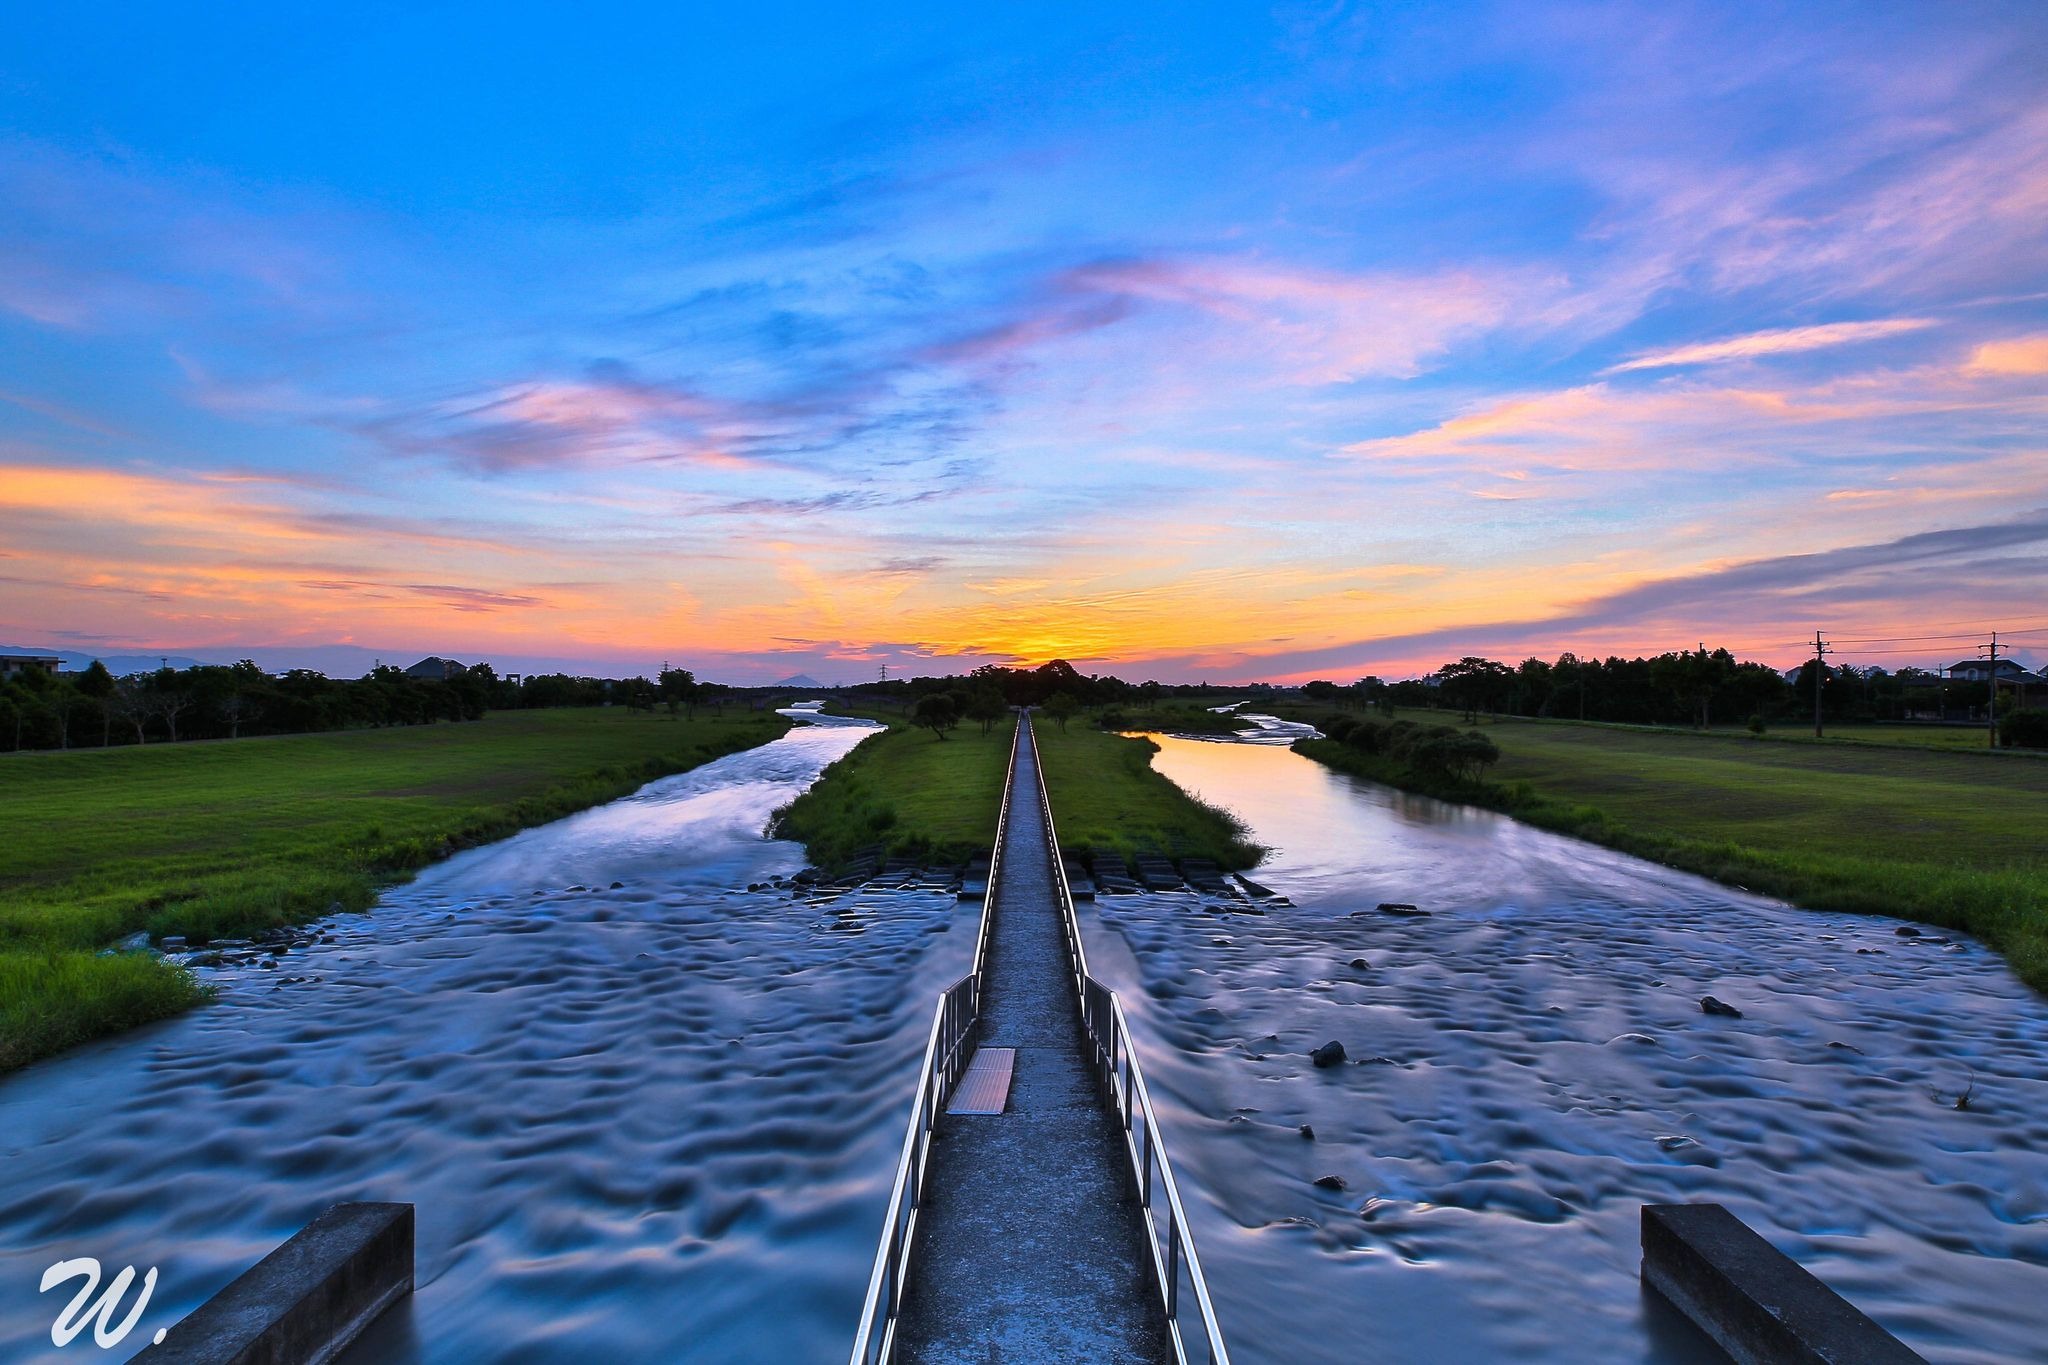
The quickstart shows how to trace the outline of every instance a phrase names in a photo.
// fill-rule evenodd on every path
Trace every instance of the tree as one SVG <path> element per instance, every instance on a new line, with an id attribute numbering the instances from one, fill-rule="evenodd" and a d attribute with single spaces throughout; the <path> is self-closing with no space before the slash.
<path id="1" fill-rule="evenodd" d="M 148 675 L 136 674 L 119 679 L 108 703 L 114 714 L 133 727 L 137 745 L 146 744 L 145 723 L 150 714 Z"/>
<path id="2" fill-rule="evenodd" d="M 178 718 L 193 707 L 194 700 L 192 692 L 180 684 L 176 670 L 166 668 L 153 675 L 145 694 L 149 711 L 164 722 L 170 741 L 176 743 L 178 738 Z"/>
<path id="3" fill-rule="evenodd" d="M 641 676 L 619 682 L 616 694 L 628 710 L 653 712 L 658 695 L 656 686 Z"/>
<path id="4" fill-rule="evenodd" d="M 1476 656 L 1467 656 L 1454 663 L 1444 665 L 1437 673 L 1443 695 L 1459 705 L 1469 719 L 1476 723 L 1480 709 L 1496 710 L 1496 703 L 1515 677 L 1506 664 Z"/>
<path id="5" fill-rule="evenodd" d="M 1045 703 L 1045 711 L 1055 721 L 1062 732 L 1066 729 L 1067 723 L 1079 708 L 1073 696 L 1063 691 L 1053 694 Z"/>
<path id="6" fill-rule="evenodd" d="M 960 709 L 952 695 L 945 693 L 934 693 L 921 698 L 912 709 L 911 720 L 918 727 L 930 729 L 943 742 L 946 732 L 957 727 L 960 721 Z"/>
<path id="7" fill-rule="evenodd" d="M 80 694 L 87 698 L 99 713 L 102 720 L 102 748 L 110 744 L 111 726 L 113 718 L 112 700 L 116 686 L 115 681 L 102 661 L 94 659 L 87 669 L 79 675 L 75 685 Z"/>
<path id="8" fill-rule="evenodd" d="M 262 709 L 254 694 L 255 689 L 267 681 L 267 676 L 252 660 L 242 659 L 228 670 L 228 690 L 219 708 L 230 729 L 230 739 L 238 739 L 241 726 L 245 721 L 253 719 Z"/>
<path id="9" fill-rule="evenodd" d="M 690 670 L 677 668 L 664 668 L 658 676 L 658 686 L 661 699 L 672 717 L 683 707 L 689 707 L 693 713 L 699 690 L 694 675 Z"/>
<path id="10" fill-rule="evenodd" d="M 989 684 L 981 684 L 970 694 L 966 710 L 967 718 L 979 722 L 983 735 L 989 734 L 994 724 L 1002 718 L 1008 708 L 1002 694 Z"/>

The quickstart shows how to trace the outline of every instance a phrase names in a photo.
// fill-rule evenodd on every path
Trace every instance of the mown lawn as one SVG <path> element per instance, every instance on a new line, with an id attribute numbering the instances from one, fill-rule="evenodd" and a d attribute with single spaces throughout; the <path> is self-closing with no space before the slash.
<path id="1" fill-rule="evenodd" d="M 1265 850 L 1250 842 L 1243 825 L 1227 812 L 1198 801 L 1150 766 L 1158 746 L 1148 739 L 1119 735 L 1098 729 L 1085 718 L 1072 719 L 1064 731 L 1043 716 L 1035 724 L 1041 764 L 1062 848 L 1127 856 L 1140 852 L 1209 858 L 1225 868 L 1249 868 L 1257 862 Z"/>
<path id="2" fill-rule="evenodd" d="M 0 1071 L 92 1037 L 170 1014 L 202 997 L 189 974 L 140 957 L 100 957 L 92 950 L 137 930 L 199 938 L 237 936 L 315 917 L 337 902 L 354 910 L 368 905 L 383 885 L 453 851 L 620 796 L 650 780 L 771 739 L 788 728 L 785 718 L 753 712 L 677 719 L 606 708 L 492 713 L 480 722 L 203 743 L 16 755 L 0 762 L 0 1014 Z"/>
<path id="3" fill-rule="evenodd" d="M 940 862 L 962 862 L 993 847 L 1014 730 L 1014 717 L 1007 716 L 986 734 L 972 721 L 942 738 L 891 713 L 852 711 L 890 725 L 887 731 L 865 740 L 827 769 L 818 782 L 778 815 L 778 833 L 803 842 L 809 859 L 820 868 L 835 868 L 868 847 L 880 847 L 885 853 Z"/>
<path id="4" fill-rule="evenodd" d="M 1794 744 L 1720 735 L 1490 719 L 1477 727 L 1498 745 L 1502 757 L 1485 783 L 1462 788 L 1418 781 L 1387 763 L 1330 740 L 1304 741 L 1297 749 L 1334 767 L 1409 788 L 1503 809 L 1517 818 L 1815 908 L 1887 913 L 1975 933 L 2007 956 L 2018 972 L 2038 989 L 2048 989 L 2048 765 L 2027 757 L 1860 744 Z"/>

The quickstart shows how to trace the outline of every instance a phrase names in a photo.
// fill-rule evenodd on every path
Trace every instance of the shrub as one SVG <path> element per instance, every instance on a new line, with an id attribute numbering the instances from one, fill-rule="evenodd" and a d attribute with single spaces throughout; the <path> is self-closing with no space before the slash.
<path id="1" fill-rule="evenodd" d="M 1999 728 L 2000 741 L 2004 746 L 2034 749 L 2048 749 L 2048 710 L 2028 709 L 2011 712 L 2001 718 Z"/>

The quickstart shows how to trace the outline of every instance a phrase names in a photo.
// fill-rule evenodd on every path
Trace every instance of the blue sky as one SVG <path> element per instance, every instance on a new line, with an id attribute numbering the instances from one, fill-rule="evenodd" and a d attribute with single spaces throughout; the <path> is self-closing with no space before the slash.
<path id="1" fill-rule="evenodd" d="M 1032 8 L 782 6 L 769 16 L 652 6 L 591 16 L 538 7 L 48 7 L 13 21 L 0 86 L 0 640 L 68 648 L 230 655 L 338 668 L 419 652 L 636 672 L 669 657 L 739 682 L 802 670 L 829 680 L 1059 655 L 1135 677 L 1276 678 L 1416 671 L 1455 655 L 1657 650 L 1708 639 L 1787 663 L 1816 626 L 1861 641 L 2048 625 L 2048 12 L 2037 5 L 1652 5 Z M 1862 661 L 1943 663 L 1948 641 L 1907 639 Z"/>

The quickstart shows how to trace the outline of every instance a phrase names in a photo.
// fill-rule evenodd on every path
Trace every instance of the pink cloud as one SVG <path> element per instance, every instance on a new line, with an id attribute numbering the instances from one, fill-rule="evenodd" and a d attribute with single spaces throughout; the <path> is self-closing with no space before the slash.
<path id="1" fill-rule="evenodd" d="M 1201 315 L 1217 327 L 1241 359 L 1248 343 L 1276 361 L 1286 381 L 1313 386 L 1367 377 L 1414 377 L 1461 340 L 1504 322 L 1517 304 L 1550 284 L 1524 276 L 1465 270 L 1426 275 L 1348 274 L 1248 260 L 1206 259 L 1103 262 L 1068 271 L 1061 282 L 1068 290 L 1132 299 Z"/>
<path id="2" fill-rule="evenodd" d="M 1608 373 L 1709 364 L 1767 355 L 1807 351 L 1879 339 L 1934 326 L 1932 319 L 1899 319 L 1839 323 L 1762 331 L 1714 342 L 1700 343 L 1646 353 L 1609 368 Z"/>

